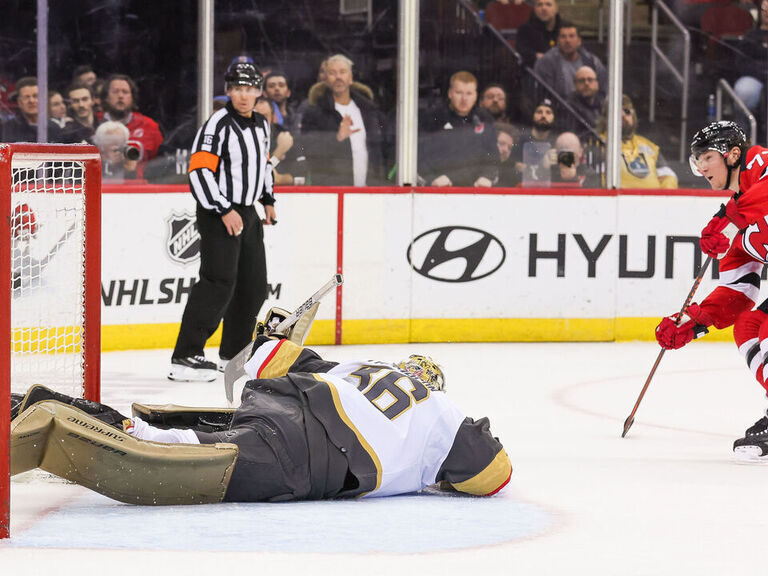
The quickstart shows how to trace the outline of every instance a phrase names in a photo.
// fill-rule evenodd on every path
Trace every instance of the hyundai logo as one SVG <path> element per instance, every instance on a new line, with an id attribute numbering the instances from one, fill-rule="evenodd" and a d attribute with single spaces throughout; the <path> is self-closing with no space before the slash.
<path id="1" fill-rule="evenodd" d="M 408 247 L 407 258 L 410 265 L 417 273 L 434 280 L 446 282 L 468 282 L 486 277 L 498 270 L 504 262 L 506 254 L 504 246 L 496 237 L 482 230 L 461 226 L 448 226 L 427 231 L 416 237 Z"/>

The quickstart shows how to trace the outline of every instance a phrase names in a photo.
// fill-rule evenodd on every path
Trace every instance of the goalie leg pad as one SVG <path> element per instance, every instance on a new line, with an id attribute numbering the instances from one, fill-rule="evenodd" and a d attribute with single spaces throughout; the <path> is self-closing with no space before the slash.
<path id="1" fill-rule="evenodd" d="M 32 406 L 13 421 L 11 432 L 11 475 L 37 467 L 121 502 L 147 505 L 197 504 L 221 502 L 226 492 L 238 454 L 237 446 L 227 443 L 191 445 L 183 444 L 164 444 L 139 440 L 104 423 L 80 410 L 56 401 L 43 401 Z"/>

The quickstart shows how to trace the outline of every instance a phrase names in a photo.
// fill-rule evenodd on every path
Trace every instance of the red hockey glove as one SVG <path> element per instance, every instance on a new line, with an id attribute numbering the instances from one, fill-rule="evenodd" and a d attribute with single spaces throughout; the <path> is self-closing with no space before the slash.
<path id="1" fill-rule="evenodd" d="M 721 205 L 720 209 L 713 217 L 708 224 L 702 231 L 700 241 L 700 247 L 704 253 L 713 258 L 720 258 L 726 254 L 730 246 L 732 240 L 740 230 L 747 226 L 747 221 L 739 212 L 735 201 L 732 197 L 726 205 Z"/>
<path id="2" fill-rule="evenodd" d="M 699 305 L 695 304 L 691 304 L 683 315 L 682 319 L 678 322 L 678 314 L 664 318 L 656 328 L 656 338 L 662 348 L 669 349 L 679 349 L 694 339 L 702 336 L 708 332 L 706 325 L 700 323 L 705 315 L 701 311 Z"/>

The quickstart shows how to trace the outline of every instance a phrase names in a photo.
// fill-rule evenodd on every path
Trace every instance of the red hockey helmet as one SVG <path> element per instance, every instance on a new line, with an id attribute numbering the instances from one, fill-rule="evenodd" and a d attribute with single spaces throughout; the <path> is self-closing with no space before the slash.
<path id="1" fill-rule="evenodd" d="M 38 228 L 35 215 L 31 208 L 25 202 L 16 206 L 13 211 L 11 224 L 12 226 L 12 233 L 14 238 L 18 238 L 29 235 L 33 237 L 36 233 Z"/>

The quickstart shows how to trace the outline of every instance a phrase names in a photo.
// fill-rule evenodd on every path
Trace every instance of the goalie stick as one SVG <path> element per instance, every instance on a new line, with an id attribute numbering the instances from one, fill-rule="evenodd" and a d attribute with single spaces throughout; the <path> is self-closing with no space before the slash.
<path id="1" fill-rule="evenodd" d="M 326 295 L 344 282 L 341 274 L 334 274 L 334 276 L 273 329 L 267 328 L 267 334 L 284 332 L 296 324 L 301 317 L 314 305 Z M 233 391 L 235 382 L 245 374 L 244 367 L 249 358 L 253 343 L 251 342 L 232 358 L 228 362 L 224 372 L 224 383 L 226 397 L 230 407 L 233 403 L 234 397 Z"/>
<path id="2" fill-rule="evenodd" d="M 75 220 L 42 259 L 34 259 L 30 258 L 30 269 L 36 269 L 38 274 L 40 274 L 60 250 L 62 246 L 76 230 L 78 224 Z M 21 266 L 13 271 L 12 286 L 14 290 L 22 287 L 24 278 L 24 268 Z M 32 275 L 31 271 L 28 276 Z"/>
<path id="3" fill-rule="evenodd" d="M 662 348 L 649 374 L 643 387 L 631 412 L 625 420 L 622 435 L 623 439 L 634 422 L 634 417 L 659 364 L 666 350 L 665 348 Z M 713 258 L 708 256 L 701 268 L 687 297 L 678 315 L 676 323 L 679 325 L 683 315 L 687 309 Z"/>

